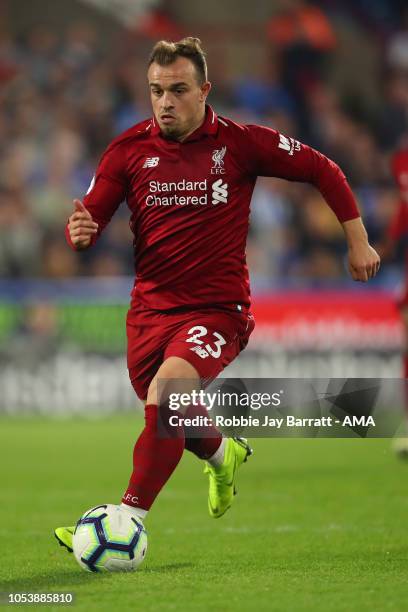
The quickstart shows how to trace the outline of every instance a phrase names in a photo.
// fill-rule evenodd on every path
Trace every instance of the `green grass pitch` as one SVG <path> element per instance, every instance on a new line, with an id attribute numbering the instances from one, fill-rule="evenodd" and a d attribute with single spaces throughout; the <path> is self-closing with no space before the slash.
<path id="1" fill-rule="evenodd" d="M 76 418 L 58 421 L 42 418 L 0 419 L 1 470 L 1 519 L 0 592 L 74 592 L 74 610 L 209 611 L 318 611 L 407 610 L 408 602 L 408 465 L 394 459 L 389 440 L 285 439 L 253 440 L 254 456 L 239 470 L 239 493 L 232 508 L 218 521 L 207 515 L 207 482 L 198 459 L 186 453 L 172 478 L 156 502 L 146 523 L 150 543 L 145 564 L 135 574 L 86 574 L 71 555 L 59 546 L 53 536 L 54 526 L 73 524 L 82 512 L 93 505 L 108 502 L 117 503 L 127 483 L 134 440 L 142 424 L 140 417 L 122 415 L 96 420 Z"/>

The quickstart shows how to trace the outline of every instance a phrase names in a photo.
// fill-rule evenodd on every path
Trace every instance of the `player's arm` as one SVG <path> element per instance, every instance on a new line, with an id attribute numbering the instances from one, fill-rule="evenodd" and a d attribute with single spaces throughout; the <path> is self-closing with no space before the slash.
<path id="1" fill-rule="evenodd" d="M 380 259 L 376 251 L 370 245 L 355 199 L 345 176 L 337 164 L 309 146 L 300 143 L 292 138 L 288 138 L 274 130 L 258 126 L 248 126 L 249 136 L 252 151 L 253 171 L 256 175 L 278 177 L 293 181 L 307 182 L 315 186 L 336 215 L 344 230 L 348 248 L 349 270 L 353 279 L 357 281 L 366 281 L 377 273 L 380 265 Z"/>
<path id="2" fill-rule="evenodd" d="M 369 244 L 367 233 L 360 217 L 343 222 L 342 224 L 348 247 L 348 260 L 349 272 L 354 280 L 364 282 L 376 275 L 380 266 L 380 257 L 374 248 Z"/>
<path id="3" fill-rule="evenodd" d="M 65 230 L 66 239 L 71 247 L 75 250 L 85 250 L 94 244 L 127 194 L 127 186 L 125 156 L 123 149 L 120 145 L 111 145 L 104 154 L 102 158 L 83 202 L 78 199 L 74 200 L 74 210 L 68 220 Z"/>
<path id="4" fill-rule="evenodd" d="M 70 245 L 76 250 L 83 250 L 89 247 L 96 236 L 98 231 L 98 223 L 93 221 L 92 215 L 90 213 L 86 208 L 82 201 L 76 199 L 73 201 L 74 207 L 74 212 L 69 218 L 66 230 L 67 238 Z"/>

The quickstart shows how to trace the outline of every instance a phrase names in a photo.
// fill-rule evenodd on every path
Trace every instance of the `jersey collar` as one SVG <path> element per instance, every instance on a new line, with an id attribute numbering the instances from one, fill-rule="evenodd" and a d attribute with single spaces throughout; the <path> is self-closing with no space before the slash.
<path id="1" fill-rule="evenodd" d="M 215 135 L 218 130 L 218 117 L 210 105 L 206 105 L 206 111 L 205 118 L 201 126 L 188 136 L 189 137 L 180 144 L 193 141 L 198 140 L 205 136 L 210 135 Z M 154 116 L 153 116 L 152 120 L 151 135 L 161 135 L 161 131 L 159 126 Z"/>

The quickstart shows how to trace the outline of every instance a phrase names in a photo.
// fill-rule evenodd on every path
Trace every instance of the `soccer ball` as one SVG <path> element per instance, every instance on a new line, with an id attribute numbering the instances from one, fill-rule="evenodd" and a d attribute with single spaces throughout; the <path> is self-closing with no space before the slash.
<path id="1" fill-rule="evenodd" d="M 73 538 L 73 549 L 75 557 L 82 568 L 90 572 L 109 571 L 131 571 L 136 569 L 144 559 L 147 548 L 147 534 L 141 521 L 135 518 L 132 514 L 122 507 L 111 504 L 106 504 L 94 507 L 84 513 L 77 523 Z"/>

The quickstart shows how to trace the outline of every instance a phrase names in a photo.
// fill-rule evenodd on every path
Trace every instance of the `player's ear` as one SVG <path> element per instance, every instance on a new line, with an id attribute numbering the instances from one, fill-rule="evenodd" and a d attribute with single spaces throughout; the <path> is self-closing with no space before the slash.
<path id="1" fill-rule="evenodd" d="M 201 92 L 201 101 L 205 101 L 210 91 L 212 86 L 210 82 L 206 81 L 208 82 L 203 83 L 200 88 Z"/>

